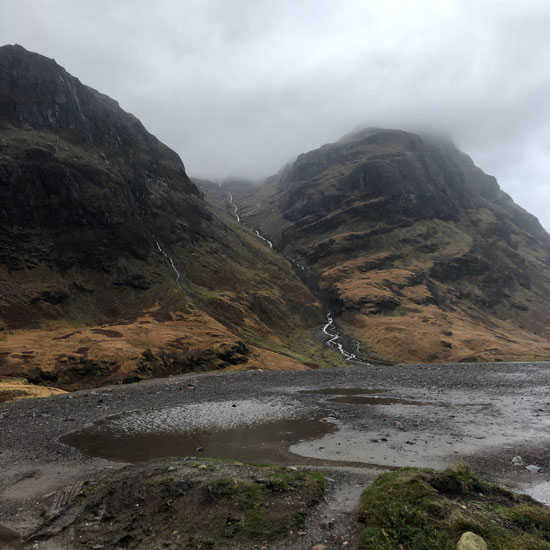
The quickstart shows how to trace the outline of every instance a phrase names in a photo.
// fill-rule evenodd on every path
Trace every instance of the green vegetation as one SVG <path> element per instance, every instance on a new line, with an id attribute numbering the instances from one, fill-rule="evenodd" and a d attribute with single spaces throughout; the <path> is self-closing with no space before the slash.
<path id="1" fill-rule="evenodd" d="M 470 531 L 482 537 L 486 542 L 489 550 L 550 550 L 550 511 L 528 497 L 517 495 L 508 490 L 481 480 L 464 464 L 459 464 L 440 472 L 412 469 L 403 469 L 380 475 L 361 497 L 359 518 L 366 526 L 360 536 L 359 550 L 393 550 L 401 546 L 408 550 L 454 550 L 462 533 Z"/>
<path id="2" fill-rule="evenodd" d="M 157 548 L 163 545 L 194 549 L 205 548 L 252 548 L 259 543 L 267 543 L 287 537 L 301 527 L 312 506 L 319 502 L 327 489 L 323 475 L 282 467 L 245 465 L 241 463 L 214 461 L 215 468 L 194 468 L 194 464 L 179 460 L 170 460 L 169 475 L 166 475 L 166 463 L 161 468 L 141 471 L 147 467 L 131 467 L 110 475 L 97 484 L 86 487 L 81 496 L 78 515 L 75 521 L 75 533 L 81 543 L 115 546 L 123 540 L 141 548 Z M 98 530 L 93 525 L 99 514 L 109 518 L 109 529 Z"/>

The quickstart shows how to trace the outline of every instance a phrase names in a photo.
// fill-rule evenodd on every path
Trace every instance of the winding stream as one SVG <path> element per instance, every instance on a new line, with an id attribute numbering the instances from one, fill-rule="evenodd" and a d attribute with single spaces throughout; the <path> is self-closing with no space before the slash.
<path id="1" fill-rule="evenodd" d="M 263 236 L 256 228 L 255 232 L 257 236 L 268 244 L 270 248 L 273 248 L 273 245 L 271 241 Z"/>
<path id="2" fill-rule="evenodd" d="M 330 347 L 336 348 L 346 361 L 355 362 L 362 364 L 368 365 L 369 363 L 359 360 L 356 354 L 359 351 L 360 344 L 356 341 L 356 353 L 351 352 L 346 350 L 341 342 L 337 341 L 342 338 L 337 329 L 330 311 L 327 314 L 327 323 L 322 328 L 322 332 L 330 338 L 324 344 Z"/>
<path id="3" fill-rule="evenodd" d="M 240 224 L 241 222 L 241 216 L 240 218 L 238 207 L 234 201 L 232 193 L 228 193 L 229 201 L 230 206 L 233 208 L 233 215 Z M 256 235 L 262 240 L 273 250 L 273 243 L 259 232 L 256 228 L 255 231 Z M 256 208 L 258 207 L 260 203 L 257 203 Z"/>
<path id="4" fill-rule="evenodd" d="M 348 361 L 368 365 L 369 363 L 359 360 L 357 356 L 359 352 L 360 346 L 360 342 L 355 342 L 356 346 L 355 353 L 346 350 L 340 341 L 342 338 L 337 329 L 330 311 L 327 313 L 327 322 L 322 328 L 322 332 L 330 338 L 324 344 L 335 349 Z M 228 193 L 229 203 L 233 210 L 233 215 L 240 224 L 241 220 L 238 210 L 238 206 L 234 202 L 232 193 Z M 294 258 L 288 257 L 287 259 L 296 267 L 303 271 L 307 270 L 302 263 Z M 268 245 L 273 250 L 273 243 L 268 239 L 262 235 L 258 229 L 254 229 L 256 235 Z M 178 273 L 172 260 L 162 251 L 157 243 L 159 249 L 170 261 L 174 270 Z"/>

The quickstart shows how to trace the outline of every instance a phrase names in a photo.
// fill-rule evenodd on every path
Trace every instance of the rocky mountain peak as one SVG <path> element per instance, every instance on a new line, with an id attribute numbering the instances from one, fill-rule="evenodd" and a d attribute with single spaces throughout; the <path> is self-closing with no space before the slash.
<path id="1" fill-rule="evenodd" d="M 0 72 L 3 76 L 0 80 L 0 128 L 48 133 L 73 144 L 85 148 L 91 153 L 108 162 L 123 163 L 139 172 L 139 178 L 165 185 L 174 185 L 188 193 L 198 195 L 198 191 L 187 176 L 182 162 L 178 155 L 163 144 L 148 132 L 137 118 L 121 109 L 118 102 L 82 83 L 53 60 L 36 53 L 30 52 L 18 45 L 0 46 Z"/>

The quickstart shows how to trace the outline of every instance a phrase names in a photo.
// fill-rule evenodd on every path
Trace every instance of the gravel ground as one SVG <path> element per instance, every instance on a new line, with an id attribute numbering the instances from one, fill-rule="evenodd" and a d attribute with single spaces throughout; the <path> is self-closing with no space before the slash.
<path id="1" fill-rule="evenodd" d="M 297 456 L 296 464 L 326 471 L 334 481 L 329 501 L 295 548 L 308 548 L 321 541 L 329 548 L 338 548 L 350 541 L 354 507 L 361 489 L 380 471 L 397 466 L 441 467 L 464 459 L 484 477 L 548 500 L 550 482 L 550 363 L 499 363 L 490 364 L 371 366 L 301 372 L 256 371 L 185 376 L 106 388 L 48 398 L 0 405 L 0 524 L 26 535 L 34 530 L 40 521 L 45 496 L 84 479 L 90 479 L 103 469 L 117 467 L 121 464 L 82 455 L 76 449 L 60 443 L 57 438 L 106 418 L 123 433 L 185 432 L 190 429 L 213 431 L 325 412 L 335 429 L 316 440 L 296 442 L 289 450 Z M 543 469 L 534 475 L 520 467 L 511 467 L 510 460 L 517 455 Z M 330 391 L 324 394 L 304 393 L 308 389 L 355 388 L 349 391 Z M 380 390 L 371 395 L 359 394 L 366 389 Z"/>

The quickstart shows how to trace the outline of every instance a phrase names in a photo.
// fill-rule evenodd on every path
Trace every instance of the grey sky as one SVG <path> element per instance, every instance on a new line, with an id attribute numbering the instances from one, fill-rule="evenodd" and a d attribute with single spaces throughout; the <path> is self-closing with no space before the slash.
<path id="1" fill-rule="evenodd" d="M 0 42 L 16 43 L 54 59 L 82 81 L 117 99 L 122 107 L 138 116 L 149 130 L 180 154 L 190 175 L 213 178 L 236 175 L 259 178 L 276 172 L 280 166 L 300 153 L 335 140 L 355 127 L 369 125 L 411 129 L 430 128 L 446 133 L 487 172 L 496 175 L 503 189 L 550 229 L 550 5 L 547 0 L 421 0 L 154 0 L 0 0 Z"/>

